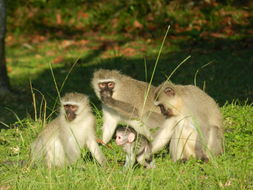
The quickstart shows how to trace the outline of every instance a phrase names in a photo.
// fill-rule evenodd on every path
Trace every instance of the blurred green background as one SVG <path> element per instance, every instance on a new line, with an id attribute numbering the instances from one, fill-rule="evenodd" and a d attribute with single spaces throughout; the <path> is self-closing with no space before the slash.
<path id="1" fill-rule="evenodd" d="M 63 0 L 21 0 L 17 1 L 7 0 L 7 17 L 6 56 L 8 73 L 12 88 L 15 94 L 0 101 L 0 121 L 11 126 L 15 126 L 19 119 L 40 117 L 41 107 L 45 105 L 41 99 L 46 98 L 47 115 L 55 111 L 57 100 L 57 89 L 55 83 L 60 88 L 67 77 L 60 94 L 72 91 L 82 92 L 90 96 L 92 102 L 98 109 L 100 105 L 91 87 L 90 82 L 93 71 L 99 68 L 117 69 L 137 79 L 149 82 L 153 71 L 160 47 L 168 26 L 171 25 L 158 62 L 152 84 L 159 85 L 186 57 L 191 56 L 171 77 L 172 82 L 183 84 L 195 84 L 210 94 L 221 105 L 233 102 L 251 104 L 253 99 L 253 79 L 252 75 L 253 67 L 253 32 L 252 1 L 225 0 L 221 1 L 209 0 L 190 1 L 182 0 L 141 0 L 137 1 L 105 0 L 75 0 L 71 1 Z"/>

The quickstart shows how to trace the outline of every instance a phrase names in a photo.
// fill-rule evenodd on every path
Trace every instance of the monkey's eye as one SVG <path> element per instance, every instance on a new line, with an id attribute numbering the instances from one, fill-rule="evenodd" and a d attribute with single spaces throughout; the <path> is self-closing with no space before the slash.
<path id="1" fill-rule="evenodd" d="M 115 85 L 115 83 L 113 82 L 108 82 L 108 87 L 111 89 L 113 89 Z"/>
<path id="2" fill-rule="evenodd" d="M 98 84 L 99 88 L 104 89 L 106 86 L 106 84 L 104 83 L 100 83 Z"/>
<path id="3" fill-rule="evenodd" d="M 175 94 L 174 90 L 172 88 L 168 87 L 166 89 L 165 87 L 164 93 L 169 96 L 174 96 Z"/>
<path id="4" fill-rule="evenodd" d="M 74 105 L 70 105 L 70 109 L 73 111 L 76 111 L 78 108 L 78 106 Z"/>
<path id="5" fill-rule="evenodd" d="M 73 105 L 67 104 L 65 105 L 64 106 L 65 111 L 66 110 L 73 111 L 77 111 L 78 107 L 77 105 Z"/>

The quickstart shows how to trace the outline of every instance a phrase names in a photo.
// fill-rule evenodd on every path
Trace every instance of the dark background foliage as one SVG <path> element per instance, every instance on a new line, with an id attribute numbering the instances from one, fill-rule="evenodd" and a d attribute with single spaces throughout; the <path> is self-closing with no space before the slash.
<path id="1" fill-rule="evenodd" d="M 223 0 L 225 1 L 205 0 L 197 1 L 175 0 L 142 0 L 138 1 L 104 0 L 93 1 L 89 0 L 21 0 L 17 1 L 7 0 L 7 34 L 6 38 L 7 68 L 10 78 L 10 82 L 15 94 L 2 100 L 0 104 L 2 108 L 0 120 L 8 124 L 15 123 L 17 119 L 15 114 L 21 119 L 28 116 L 34 118 L 34 108 L 30 83 L 34 87 L 37 105 L 39 111 L 41 99 L 46 96 L 48 113 L 52 112 L 55 108 L 57 93 L 49 63 L 51 62 L 55 79 L 58 86 L 62 84 L 73 64 L 77 62 L 62 89 L 61 94 L 71 91 L 78 91 L 88 94 L 95 106 L 99 107 L 99 102 L 90 86 L 90 80 L 94 71 L 99 68 L 117 69 L 137 79 L 149 82 L 154 68 L 159 49 L 168 25 L 171 26 L 160 57 L 152 84 L 157 85 L 162 83 L 186 56 L 191 56 L 174 74 L 171 79 L 174 83 L 189 84 L 195 84 L 210 94 L 221 106 L 227 103 L 236 102 L 251 104 L 253 99 L 253 82 L 252 78 L 253 62 L 252 52 L 253 46 L 253 36 L 252 1 Z"/>

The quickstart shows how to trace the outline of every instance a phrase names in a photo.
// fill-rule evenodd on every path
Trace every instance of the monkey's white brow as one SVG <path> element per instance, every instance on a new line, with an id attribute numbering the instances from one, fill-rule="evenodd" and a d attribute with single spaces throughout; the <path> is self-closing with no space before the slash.
<path id="1" fill-rule="evenodd" d="M 111 81 L 115 82 L 115 79 L 99 79 L 99 82 L 111 82 Z"/>
<path id="2" fill-rule="evenodd" d="M 75 102 L 71 101 L 66 101 L 68 102 L 63 101 L 64 106 L 65 105 L 69 105 L 67 104 L 72 105 L 79 105 Z"/>

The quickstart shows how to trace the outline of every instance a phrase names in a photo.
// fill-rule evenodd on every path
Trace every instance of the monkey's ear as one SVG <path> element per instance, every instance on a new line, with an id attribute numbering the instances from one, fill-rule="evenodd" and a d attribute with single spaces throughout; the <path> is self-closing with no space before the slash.
<path id="1" fill-rule="evenodd" d="M 175 94 L 175 92 L 172 88 L 168 87 L 164 89 L 164 93 L 169 96 L 174 96 Z"/>
<path id="2" fill-rule="evenodd" d="M 128 136 L 128 142 L 131 143 L 135 140 L 135 134 L 134 133 L 130 133 Z"/>

